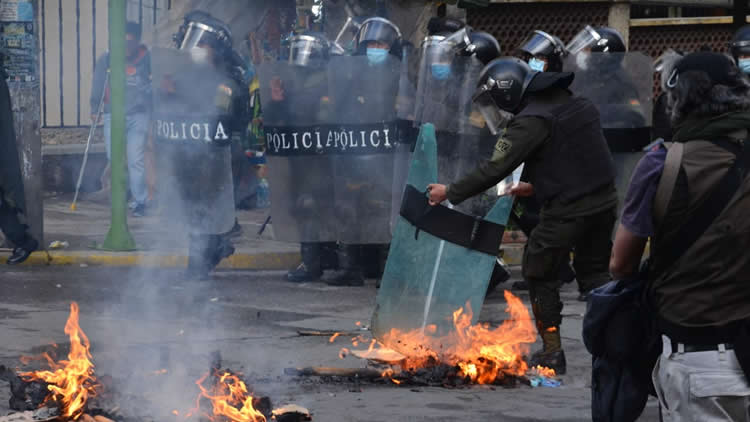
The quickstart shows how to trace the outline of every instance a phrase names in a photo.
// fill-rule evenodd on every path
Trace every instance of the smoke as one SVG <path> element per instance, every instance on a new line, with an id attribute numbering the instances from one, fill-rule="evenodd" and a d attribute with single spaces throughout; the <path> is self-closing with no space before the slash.
<path id="1" fill-rule="evenodd" d="M 165 255 L 186 256 L 190 246 L 190 235 L 216 235 L 230 231 L 235 221 L 230 146 L 217 145 L 232 142 L 230 128 L 216 121 L 225 117 L 232 94 L 244 89 L 231 80 L 223 69 L 193 62 L 189 53 L 175 50 L 171 39 L 187 11 L 202 9 L 231 24 L 236 46 L 256 25 L 264 6 L 243 0 L 175 1 L 175 6 L 151 34 L 144 34 L 143 40 L 151 50 L 154 105 L 152 128 L 156 159 L 159 233 L 136 237 L 137 245 L 155 261 L 162 261 Z M 157 269 L 146 262 L 144 267 L 128 271 L 115 293 L 121 295 L 115 307 L 101 311 L 96 336 L 91 336 L 98 376 L 110 374 L 115 391 L 121 394 L 115 400 L 125 415 L 142 420 L 149 418 L 165 421 L 175 409 L 182 414 L 194 407 L 199 391 L 194 383 L 212 367 L 213 353 L 238 333 L 237 320 L 217 302 L 226 299 L 226 292 L 220 292 L 210 280 L 187 280 L 182 275 L 185 262 L 177 262 L 178 269 L 169 271 Z M 273 358 L 269 356 L 247 356 L 248 370 L 254 361 L 262 363 Z"/>

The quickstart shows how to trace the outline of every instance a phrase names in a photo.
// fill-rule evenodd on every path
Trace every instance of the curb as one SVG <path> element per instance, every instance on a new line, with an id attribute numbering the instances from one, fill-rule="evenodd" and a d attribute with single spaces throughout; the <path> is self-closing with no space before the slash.
<path id="1" fill-rule="evenodd" d="M 167 268 L 184 268 L 187 264 L 187 257 L 183 255 L 150 255 L 134 253 L 119 254 L 100 252 L 42 252 L 34 252 L 22 266 L 26 267 L 35 266 L 89 266 L 122 267 Z M 236 254 L 222 261 L 217 268 L 221 269 L 250 270 L 287 270 L 299 264 L 301 258 L 299 252 L 283 252 L 279 253 Z M 3 261 L 9 257 L 8 253 L 0 254 Z"/>
<path id="2" fill-rule="evenodd" d="M 184 268 L 187 264 L 187 256 L 181 255 L 151 255 L 139 253 L 118 253 L 75 251 L 65 252 L 55 251 L 47 253 L 43 251 L 33 253 L 22 266 L 90 266 L 123 267 L 166 268 Z M 296 266 L 300 263 L 301 259 L 299 252 L 276 252 L 278 253 L 235 254 L 221 262 L 217 268 L 221 269 L 248 270 L 287 270 Z M 523 244 L 511 244 L 502 246 L 504 253 L 503 258 L 506 264 L 513 266 L 521 265 L 523 253 Z M 10 253 L 0 253 L 0 262 L 4 261 Z"/>

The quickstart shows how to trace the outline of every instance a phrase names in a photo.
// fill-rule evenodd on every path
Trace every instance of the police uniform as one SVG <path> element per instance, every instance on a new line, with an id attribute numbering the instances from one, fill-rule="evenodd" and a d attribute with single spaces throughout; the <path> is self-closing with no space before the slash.
<path id="1" fill-rule="evenodd" d="M 527 181 L 534 186 L 536 196 L 541 205 L 540 224 L 532 231 L 524 253 L 523 274 L 530 284 L 530 294 L 539 333 L 556 332 L 561 322 L 562 305 L 559 294 L 558 270 L 569 258 L 569 251 L 575 250 L 574 264 L 582 289 L 589 290 L 610 281 L 608 267 L 611 248 L 611 234 L 616 218 L 617 195 L 614 184 L 615 172 L 613 161 L 602 133 L 596 108 L 589 100 L 572 96 L 566 89 L 552 88 L 533 95 L 528 106 L 510 122 L 496 143 L 492 158 L 447 188 L 447 198 L 455 204 L 486 190 L 505 178 L 522 163 L 526 164 Z"/>

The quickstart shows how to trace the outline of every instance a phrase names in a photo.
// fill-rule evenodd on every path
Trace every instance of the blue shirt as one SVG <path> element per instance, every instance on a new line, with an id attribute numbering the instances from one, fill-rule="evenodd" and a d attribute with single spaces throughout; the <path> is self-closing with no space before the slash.
<path id="1" fill-rule="evenodd" d="M 631 180 L 624 202 L 621 223 L 627 230 L 637 236 L 645 238 L 653 236 L 655 232 L 653 213 L 653 203 L 664 166 L 667 154 L 667 150 L 663 145 L 659 145 L 645 155 L 639 162 L 632 175 Z"/>

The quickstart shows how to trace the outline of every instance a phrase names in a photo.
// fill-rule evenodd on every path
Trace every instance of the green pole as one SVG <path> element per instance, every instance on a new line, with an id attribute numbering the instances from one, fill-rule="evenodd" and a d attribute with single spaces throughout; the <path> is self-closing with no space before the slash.
<path id="1" fill-rule="evenodd" d="M 127 222 L 127 191 L 125 151 L 125 84 L 126 0 L 110 0 L 109 3 L 110 83 L 111 125 L 111 223 L 109 232 L 102 246 L 103 249 L 115 251 L 130 251 L 136 248 L 135 242 L 128 229 Z"/>

